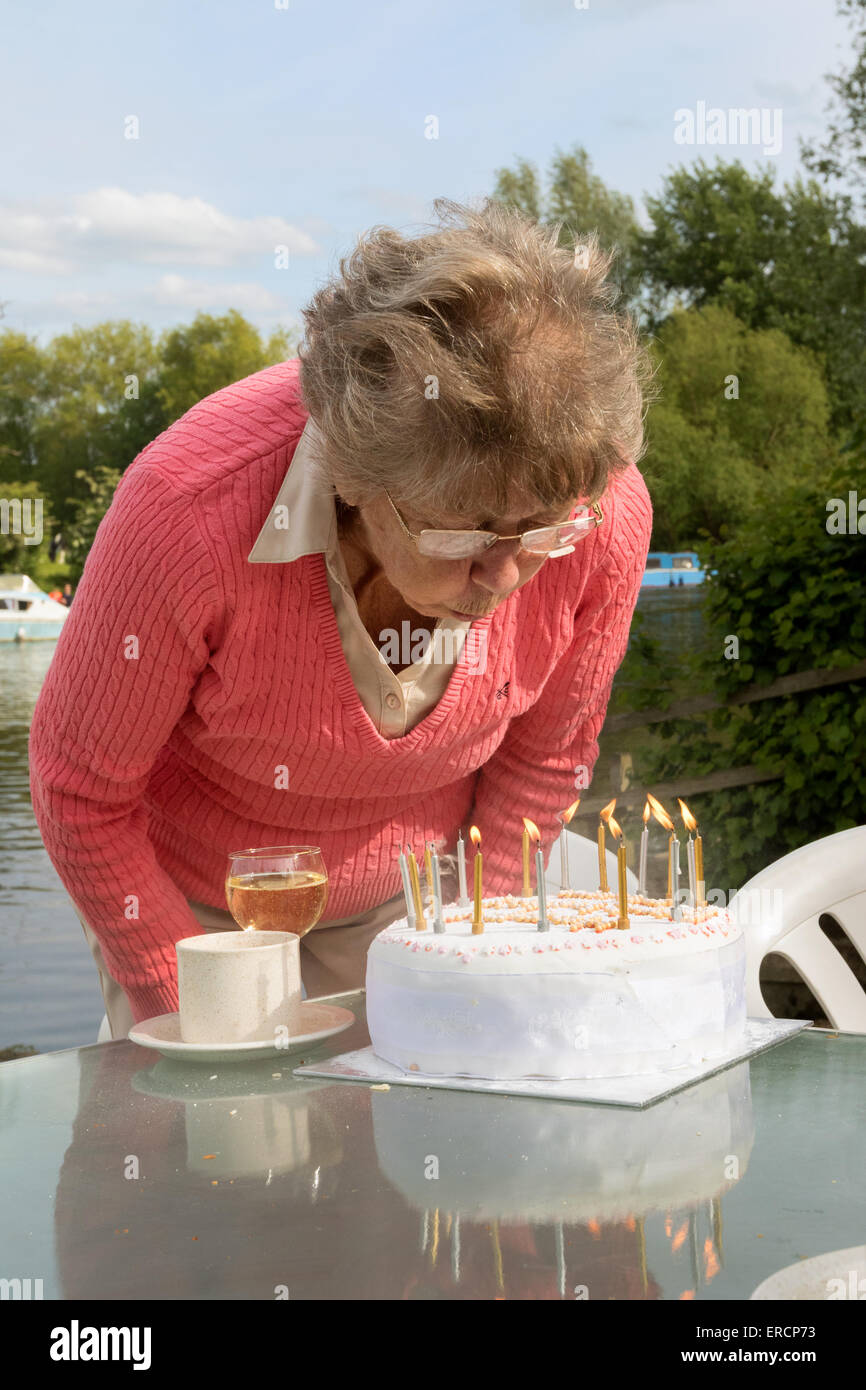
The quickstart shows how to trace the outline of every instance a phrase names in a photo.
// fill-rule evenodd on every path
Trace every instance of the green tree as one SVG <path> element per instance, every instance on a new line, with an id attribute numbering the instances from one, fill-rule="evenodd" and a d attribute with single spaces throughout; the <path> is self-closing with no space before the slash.
<path id="1" fill-rule="evenodd" d="M 33 472 L 36 462 L 34 439 L 36 422 L 45 397 L 45 356 L 36 341 L 17 331 L 6 329 L 0 335 L 0 481 L 23 480 Z"/>
<path id="2" fill-rule="evenodd" d="M 808 143 L 801 142 L 801 155 L 806 166 L 824 179 L 844 179 L 850 176 L 859 187 L 861 196 L 866 198 L 866 0 L 837 0 L 837 13 L 847 18 L 853 31 L 853 58 L 850 68 L 827 76 L 833 95 L 830 108 L 833 114 L 827 134 L 823 141 Z"/>
<path id="3" fill-rule="evenodd" d="M 76 498 L 88 496 L 85 483 L 76 475 L 102 468 L 122 470 L 167 423 L 157 394 L 159 361 L 158 351 L 148 327 L 124 321 L 106 322 L 87 329 L 78 327 L 53 339 L 44 352 L 44 385 L 41 405 L 32 431 L 36 475 L 63 528 L 72 517 Z"/>
<path id="4" fill-rule="evenodd" d="M 699 160 L 693 169 L 677 169 L 669 176 L 659 197 L 646 198 L 652 227 L 637 234 L 636 257 L 642 262 L 647 279 L 652 327 L 657 329 L 675 306 L 700 308 L 713 303 L 728 309 L 752 329 L 778 328 L 795 343 L 811 350 L 824 365 L 833 422 L 855 445 L 861 437 L 866 413 L 866 380 L 862 368 L 866 351 L 866 229 L 851 218 L 848 200 L 822 191 L 816 181 L 797 179 L 778 194 L 771 171 L 752 174 L 739 163 L 725 164 L 719 159 L 712 168 Z"/>
<path id="5" fill-rule="evenodd" d="M 814 357 L 777 330 L 752 331 L 728 310 L 712 304 L 704 308 L 676 312 L 666 321 L 651 348 L 658 364 L 659 400 L 651 406 L 647 419 L 648 452 L 641 466 L 654 502 L 653 548 L 668 550 L 687 546 L 701 549 L 706 539 L 734 533 L 757 507 L 771 506 L 780 483 L 796 478 L 819 478 L 837 457 L 829 440 L 829 404 L 822 374 Z"/>
<path id="6" fill-rule="evenodd" d="M 64 531 L 67 543 L 70 582 L 77 583 L 83 571 L 85 562 L 99 526 L 110 505 L 121 477 L 121 471 L 98 464 L 92 471 L 78 470 L 75 476 L 79 484 L 78 495 L 70 500 L 71 516 Z"/>
<path id="7" fill-rule="evenodd" d="M 502 168 L 496 171 L 493 197 L 517 207 L 547 226 L 561 222 L 560 243 L 570 249 L 581 235 L 597 230 L 602 247 L 616 251 L 610 277 L 627 301 L 635 301 L 640 287 L 640 268 L 634 259 L 638 227 L 633 200 L 607 187 L 599 176 L 593 173 L 589 155 L 583 147 L 575 146 L 571 152 L 557 150 L 551 162 L 545 195 L 535 166 L 524 159 L 518 159 L 513 168 Z"/>
<path id="8" fill-rule="evenodd" d="M 193 322 L 165 333 L 160 344 L 160 366 L 158 395 L 168 422 L 173 422 L 200 400 L 221 388 L 289 357 L 291 350 L 288 337 L 283 330 L 278 330 L 264 343 L 255 327 L 249 323 L 234 309 L 220 317 L 199 313 Z"/>

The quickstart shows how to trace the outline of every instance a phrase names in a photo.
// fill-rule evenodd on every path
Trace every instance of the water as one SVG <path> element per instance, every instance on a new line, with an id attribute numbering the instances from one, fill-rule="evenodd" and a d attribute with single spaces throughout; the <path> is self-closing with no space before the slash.
<path id="1" fill-rule="evenodd" d="M 96 971 L 76 912 L 43 846 L 29 798 L 28 733 L 35 702 L 56 648 L 53 640 L 20 644 L 0 643 L 0 1049 L 19 1043 L 33 1046 L 42 1053 L 94 1042 L 104 1009 Z"/>

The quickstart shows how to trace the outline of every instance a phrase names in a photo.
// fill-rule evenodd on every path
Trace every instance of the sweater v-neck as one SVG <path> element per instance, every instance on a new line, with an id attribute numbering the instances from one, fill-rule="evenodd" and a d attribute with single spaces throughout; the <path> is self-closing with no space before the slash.
<path id="1" fill-rule="evenodd" d="M 386 738 L 381 735 L 366 710 L 355 685 L 344 652 L 328 583 L 326 561 L 322 552 L 310 556 L 310 582 L 312 593 L 322 619 L 321 631 L 323 643 L 328 654 L 336 686 L 362 741 L 370 748 L 381 752 L 392 749 L 402 752 L 417 749 L 429 743 L 459 701 L 470 664 L 464 660 L 465 647 L 452 672 L 446 688 L 438 702 L 413 729 L 398 738 Z M 493 614 L 472 622 L 468 634 L 475 628 L 486 628 L 491 624 Z"/>

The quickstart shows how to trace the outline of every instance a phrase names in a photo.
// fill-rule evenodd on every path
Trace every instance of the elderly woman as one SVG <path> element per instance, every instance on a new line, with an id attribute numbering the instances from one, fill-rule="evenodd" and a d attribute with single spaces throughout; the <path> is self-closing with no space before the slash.
<path id="1" fill-rule="evenodd" d="M 371 937 L 404 912 L 397 849 L 434 840 L 446 852 L 476 822 L 483 836 L 486 894 L 521 891 L 520 816 L 536 821 L 548 852 L 561 826 L 557 817 L 592 771 L 613 677 L 622 659 L 649 543 L 652 507 L 639 470 L 648 363 L 631 321 L 613 312 L 607 257 L 592 238 L 573 255 L 547 230 L 494 202 L 474 210 L 441 201 L 437 229 L 412 239 L 382 227 L 367 235 L 305 312 L 306 338 L 300 358 L 261 371 L 204 399 L 148 446 L 127 469 L 96 538 L 34 715 L 31 737 L 31 795 L 46 847 L 78 911 L 98 967 L 113 1037 L 139 1020 L 177 1009 L 175 942 L 204 929 L 231 929 L 225 896 L 227 855 L 246 846 L 320 845 L 331 883 L 324 916 L 301 943 L 302 974 L 308 997 L 361 986 Z"/>

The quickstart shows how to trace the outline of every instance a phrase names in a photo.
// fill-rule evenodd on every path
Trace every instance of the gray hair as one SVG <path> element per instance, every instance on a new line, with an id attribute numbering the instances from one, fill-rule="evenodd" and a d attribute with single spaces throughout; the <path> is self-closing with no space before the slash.
<path id="1" fill-rule="evenodd" d="M 516 496 L 536 498 L 539 510 L 601 496 L 611 473 L 644 454 L 644 419 L 653 369 L 632 317 L 612 310 L 618 291 L 605 281 L 614 255 L 600 249 L 596 234 L 584 237 L 572 252 L 559 245 L 559 226 L 543 227 L 521 212 L 490 199 L 477 209 L 438 198 L 433 205 L 440 224 L 433 232 L 410 238 L 382 225 L 368 231 L 304 311 L 306 335 L 300 350 L 303 400 L 322 436 L 324 469 L 336 490 L 363 505 L 386 488 L 398 503 L 426 515 L 506 515 Z"/>

